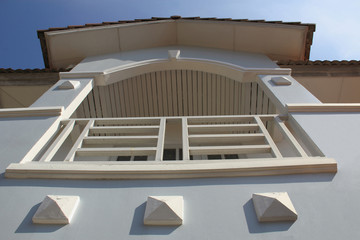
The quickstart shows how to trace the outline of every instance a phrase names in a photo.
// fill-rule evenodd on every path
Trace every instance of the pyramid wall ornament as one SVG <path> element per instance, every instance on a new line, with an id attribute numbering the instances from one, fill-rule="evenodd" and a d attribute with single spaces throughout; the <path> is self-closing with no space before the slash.
<path id="1" fill-rule="evenodd" d="M 271 80 L 275 85 L 291 85 L 292 83 L 290 79 L 286 77 L 282 76 L 278 77 L 272 77 Z"/>
<path id="2" fill-rule="evenodd" d="M 297 213 L 287 193 L 288 192 L 274 192 L 270 193 L 257 193 L 253 194 L 252 198 L 257 217 L 259 222 L 287 221 L 295 221 L 297 218 Z"/>
<path id="3" fill-rule="evenodd" d="M 183 221 L 183 196 L 149 196 L 147 200 L 145 213 L 144 216 L 144 225 L 182 225 Z"/>
<path id="4" fill-rule="evenodd" d="M 79 87 L 80 86 L 80 82 L 78 81 L 72 80 L 68 80 L 64 82 L 60 85 L 57 87 L 60 89 L 66 90 L 67 89 L 75 89 Z"/>
<path id="5" fill-rule="evenodd" d="M 33 223 L 38 224 L 69 224 L 72 218 L 80 200 L 79 196 L 67 196 L 51 195 L 47 195 L 44 199 L 34 215 L 32 219 Z"/>

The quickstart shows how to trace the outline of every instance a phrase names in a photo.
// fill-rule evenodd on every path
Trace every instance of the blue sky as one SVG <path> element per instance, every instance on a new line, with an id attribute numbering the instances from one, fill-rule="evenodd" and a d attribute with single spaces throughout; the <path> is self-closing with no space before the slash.
<path id="1" fill-rule="evenodd" d="M 40 29 L 46 29 L 50 27 L 65 27 L 69 25 L 82 25 L 88 23 L 95 23 L 107 21 L 129 20 L 139 18 L 162 17 L 168 17 L 172 15 L 180 15 L 184 17 L 196 16 L 205 17 L 228 17 L 236 19 L 245 18 L 254 20 L 259 19 L 289 21 L 300 21 L 304 23 L 316 23 L 316 30 L 310 56 L 310 60 L 360 60 L 360 32 L 359 28 L 360 20 L 360 0 L 344 0 L 340 1 L 328 0 L 304 0 L 300 1 L 296 0 L 176 0 L 104 0 L 100 1 L 74 0 L 1 0 L 0 11 L 0 25 L 1 29 L 0 40 L 0 68 L 44 68 L 40 46 L 36 31 Z"/>

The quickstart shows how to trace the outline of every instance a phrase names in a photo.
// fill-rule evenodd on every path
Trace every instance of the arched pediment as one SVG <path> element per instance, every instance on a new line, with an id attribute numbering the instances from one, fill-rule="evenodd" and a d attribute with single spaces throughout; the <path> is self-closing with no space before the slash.
<path id="1" fill-rule="evenodd" d="M 273 62 L 265 56 L 260 54 L 237 52 L 206 48 L 196 48 L 177 46 L 170 46 L 166 47 L 147 49 L 87 58 L 80 63 L 70 72 L 60 73 L 62 79 L 71 78 L 93 77 L 96 81 L 96 85 L 103 86 L 111 84 L 142 74 L 153 72 L 173 70 L 186 70 L 206 72 L 212 74 L 217 74 L 241 82 L 250 82 L 255 80 L 257 75 L 290 75 L 291 69 L 280 68 Z M 172 57 L 170 53 L 177 53 L 178 57 Z"/>

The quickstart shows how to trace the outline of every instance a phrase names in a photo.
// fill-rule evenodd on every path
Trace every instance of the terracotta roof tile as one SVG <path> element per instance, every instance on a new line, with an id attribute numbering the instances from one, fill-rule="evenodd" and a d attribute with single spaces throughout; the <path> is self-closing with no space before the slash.
<path id="1" fill-rule="evenodd" d="M 327 60 L 318 60 L 310 61 L 312 60 L 300 61 L 296 61 L 289 60 L 285 61 L 278 61 L 277 64 L 282 66 L 285 65 L 291 66 L 292 65 L 317 65 L 328 66 L 347 65 L 360 65 L 360 60 L 340 60 L 342 61 L 336 60 L 331 61 Z"/>
<path id="2" fill-rule="evenodd" d="M 20 69 L 4 68 L 0 68 L 0 73 L 49 73 L 54 72 L 52 73 L 62 72 L 66 72 L 72 70 L 70 69 L 51 69 L 47 68 L 41 69 L 37 68 L 33 69 Z"/>
<path id="3" fill-rule="evenodd" d="M 309 24 L 298 22 L 293 22 L 271 21 L 266 21 L 262 19 L 256 20 L 242 19 L 222 18 L 210 17 L 206 18 L 196 17 L 183 17 L 176 15 L 172 16 L 168 18 L 164 17 L 153 17 L 148 19 L 144 19 L 126 20 L 113 21 L 98 23 L 93 23 L 82 25 L 73 25 L 66 27 L 55 27 L 44 30 L 38 30 L 38 34 L 39 33 L 50 31 L 67 30 L 65 29 L 91 27 L 104 25 L 115 24 L 119 24 L 137 22 L 144 22 L 151 21 L 168 20 L 172 19 L 176 20 L 178 19 L 197 20 L 207 20 L 228 21 L 253 22 L 257 22 L 275 24 L 299 25 L 311 26 L 315 27 L 315 25 L 313 24 Z"/>

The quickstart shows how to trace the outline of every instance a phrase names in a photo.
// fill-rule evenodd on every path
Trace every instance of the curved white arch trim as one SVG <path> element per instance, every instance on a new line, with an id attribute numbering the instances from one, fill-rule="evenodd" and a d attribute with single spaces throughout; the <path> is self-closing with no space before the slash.
<path id="1" fill-rule="evenodd" d="M 194 70 L 217 74 L 230 78 L 236 81 L 245 82 L 256 81 L 256 75 L 291 75 L 291 69 L 283 68 L 248 68 L 225 62 L 213 60 L 197 58 L 180 58 L 175 60 L 163 59 L 152 59 L 129 64 L 109 69 L 102 72 L 78 72 L 74 73 L 70 72 L 66 72 L 60 73 L 60 79 L 66 79 L 85 78 L 92 77 L 95 79 L 96 85 L 108 85 L 114 83 L 139 75 L 150 72 L 170 70 Z"/>

